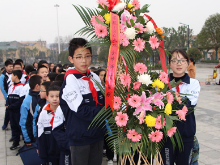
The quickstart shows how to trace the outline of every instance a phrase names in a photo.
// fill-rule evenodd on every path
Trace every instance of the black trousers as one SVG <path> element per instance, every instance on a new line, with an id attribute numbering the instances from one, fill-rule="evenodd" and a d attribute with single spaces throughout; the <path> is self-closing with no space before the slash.
<path id="1" fill-rule="evenodd" d="M 71 156 L 72 165 L 100 165 L 102 164 L 103 148 L 103 140 L 89 145 L 81 146 L 70 146 Z"/>
<path id="2" fill-rule="evenodd" d="M 4 125 L 7 126 L 8 126 L 8 125 L 10 118 L 10 110 L 5 109 Z"/>
<path id="3" fill-rule="evenodd" d="M 10 121 L 12 133 L 12 137 L 15 142 L 19 142 L 20 140 L 20 135 L 21 129 L 19 124 L 20 118 L 20 111 L 16 112 L 13 111 L 7 110 L 10 111 Z"/>
<path id="4" fill-rule="evenodd" d="M 106 140 L 107 136 L 107 134 L 104 138 L 104 143 L 106 150 L 106 155 L 109 160 L 113 160 L 114 154 L 114 153 L 109 147 Z"/>
<path id="5" fill-rule="evenodd" d="M 60 154 L 59 165 L 71 165 L 71 155 L 70 151 L 60 151 Z"/>

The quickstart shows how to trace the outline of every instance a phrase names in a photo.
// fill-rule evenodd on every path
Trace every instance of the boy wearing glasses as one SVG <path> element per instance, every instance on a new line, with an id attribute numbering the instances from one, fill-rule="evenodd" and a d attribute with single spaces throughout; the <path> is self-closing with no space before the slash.
<path id="1" fill-rule="evenodd" d="M 94 79 L 101 85 L 101 81 L 97 75 L 91 72 L 88 68 L 90 65 L 92 57 L 92 52 L 91 47 L 84 47 L 88 42 L 82 38 L 74 38 L 70 41 L 69 48 L 69 55 L 68 59 L 75 67 L 67 70 L 63 84 L 61 88 L 60 97 L 60 106 L 63 112 L 65 118 L 66 132 L 71 152 L 71 156 L 72 164 L 83 165 L 102 165 L 102 154 L 103 146 L 104 132 L 101 128 L 97 127 L 89 129 L 88 128 L 92 121 L 99 111 L 103 108 L 104 104 L 104 97 L 96 84 L 95 83 Z"/>

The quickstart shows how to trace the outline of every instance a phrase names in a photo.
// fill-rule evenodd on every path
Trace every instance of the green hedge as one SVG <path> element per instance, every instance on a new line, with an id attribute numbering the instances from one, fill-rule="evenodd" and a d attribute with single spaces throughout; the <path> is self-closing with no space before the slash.
<path id="1" fill-rule="evenodd" d="M 219 63 L 219 61 L 217 60 L 202 60 L 199 62 L 206 63 Z"/>

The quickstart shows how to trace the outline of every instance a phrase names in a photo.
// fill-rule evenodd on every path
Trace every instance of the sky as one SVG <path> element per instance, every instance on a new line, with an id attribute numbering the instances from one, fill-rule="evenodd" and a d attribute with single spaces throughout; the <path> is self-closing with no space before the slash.
<path id="1" fill-rule="evenodd" d="M 85 26 L 72 4 L 79 5 L 95 9 L 98 6 L 96 2 L 97 0 L 31 0 L 0 0 L 0 41 L 33 41 L 42 40 L 47 41 L 47 44 L 55 42 L 55 38 L 58 36 L 57 17 L 57 9 L 54 5 L 58 4 L 58 15 L 59 35 L 64 37 L 69 35 L 73 36 L 75 32 Z M 139 0 L 142 6 L 145 4 L 149 4 L 149 14 L 155 21 L 158 27 L 171 27 L 178 28 L 180 22 L 189 25 L 190 29 L 193 29 L 193 34 L 196 35 L 200 32 L 207 18 L 211 15 L 220 12 L 220 0 L 214 0 L 204 1 L 198 0 L 186 0 L 182 1 L 178 0 Z"/>

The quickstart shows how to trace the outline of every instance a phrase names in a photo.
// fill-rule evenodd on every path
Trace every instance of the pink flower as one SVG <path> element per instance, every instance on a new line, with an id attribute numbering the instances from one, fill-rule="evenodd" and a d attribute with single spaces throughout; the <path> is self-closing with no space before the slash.
<path id="1" fill-rule="evenodd" d="M 153 142 L 160 142 L 161 141 L 163 137 L 163 133 L 161 131 L 157 130 L 158 131 L 153 132 L 155 131 L 150 132 L 152 133 L 148 135 L 149 139 Z"/>
<path id="2" fill-rule="evenodd" d="M 141 83 L 137 81 L 138 82 L 133 83 L 133 88 L 134 90 L 138 90 L 140 88 L 141 84 Z"/>
<path id="3" fill-rule="evenodd" d="M 152 49 L 154 49 L 159 47 L 159 42 L 157 42 L 158 40 L 158 38 L 154 36 L 151 36 L 149 40 L 150 46 L 151 44 Z"/>
<path id="4" fill-rule="evenodd" d="M 164 108 L 164 104 L 162 100 L 165 95 L 159 92 L 158 92 L 154 94 L 153 97 L 152 103 L 153 103 L 159 107 L 160 109 L 163 108 Z"/>
<path id="5" fill-rule="evenodd" d="M 136 23 L 135 26 L 135 28 L 137 28 L 141 30 L 136 32 L 138 33 L 143 33 L 144 29 L 142 24 L 138 23 Z"/>
<path id="6" fill-rule="evenodd" d="M 140 104 L 135 110 L 134 115 L 136 115 L 140 113 L 142 111 L 152 111 L 152 106 L 149 104 L 152 102 L 152 98 L 146 98 L 146 96 L 145 92 L 142 92 L 140 103 Z"/>
<path id="7" fill-rule="evenodd" d="M 185 106 L 183 106 L 182 110 L 180 110 L 176 111 L 176 113 L 178 116 L 180 120 L 182 120 L 186 121 L 186 118 L 185 117 L 188 111 L 187 107 Z"/>
<path id="8" fill-rule="evenodd" d="M 172 92 L 167 92 L 166 95 L 167 95 L 167 99 L 168 103 L 172 104 L 174 100 L 174 96 L 170 93 Z"/>
<path id="9" fill-rule="evenodd" d="M 164 72 L 160 72 L 160 74 L 159 79 L 166 84 L 170 83 L 169 82 L 168 74 Z"/>
<path id="10" fill-rule="evenodd" d="M 188 112 L 188 108 L 185 106 L 183 106 L 182 111 L 186 113 Z"/>
<path id="11" fill-rule="evenodd" d="M 127 10 L 123 10 L 125 11 L 121 14 L 121 24 L 127 25 L 126 24 L 126 22 L 130 22 L 131 16 L 131 15 Z"/>
<path id="12" fill-rule="evenodd" d="M 130 130 L 128 130 L 127 137 L 127 138 L 132 140 L 132 142 L 136 142 L 140 141 L 141 138 L 141 134 L 140 134 L 134 131 L 136 130 L 134 129 Z"/>
<path id="13" fill-rule="evenodd" d="M 176 93 L 176 99 L 180 105 L 182 103 L 180 95 L 176 90 L 175 95 Z"/>
<path id="14" fill-rule="evenodd" d="M 136 108 L 140 106 L 141 104 L 141 97 L 135 94 L 133 95 L 128 99 L 128 103 L 131 107 Z"/>
<path id="15" fill-rule="evenodd" d="M 95 18 L 97 17 L 98 19 L 104 23 L 105 19 L 104 21 L 104 18 L 100 15 L 96 16 L 92 16 L 91 21 L 91 23 L 95 28 L 97 24 L 99 24 L 96 20 Z"/>
<path id="16" fill-rule="evenodd" d="M 156 119 L 155 129 L 156 127 L 156 129 L 160 129 L 164 128 L 164 127 L 166 123 L 165 119 L 165 117 L 163 121 L 163 125 L 162 127 L 161 116 L 160 114 Z"/>
<path id="17" fill-rule="evenodd" d="M 139 119 L 139 124 L 140 124 L 144 123 L 145 115 L 145 111 L 141 111 L 140 115 L 136 117 Z"/>
<path id="18" fill-rule="evenodd" d="M 120 26 L 120 31 L 121 33 L 125 32 L 125 31 L 127 28 L 127 26 L 121 23 Z"/>
<path id="19" fill-rule="evenodd" d="M 129 74 L 121 74 L 119 78 L 120 78 L 121 82 L 122 85 L 125 86 L 129 86 L 131 82 L 131 79 Z"/>
<path id="20" fill-rule="evenodd" d="M 95 32 L 97 36 L 98 37 L 102 37 L 103 38 L 108 35 L 107 27 L 100 25 L 102 24 L 97 24 L 95 28 Z"/>
<path id="21" fill-rule="evenodd" d="M 128 119 L 129 121 L 128 115 L 126 113 L 118 112 L 117 113 L 117 117 L 116 115 L 115 119 L 117 126 L 122 127 L 122 126 L 126 126 L 127 124 Z"/>
<path id="22" fill-rule="evenodd" d="M 119 110 L 122 103 L 121 100 L 121 98 L 119 97 L 114 96 L 114 103 L 113 107 L 115 110 Z"/>
<path id="23" fill-rule="evenodd" d="M 122 33 L 120 33 L 120 44 L 124 46 L 125 47 L 129 45 L 130 43 L 128 38 L 126 34 Z"/>
<path id="24" fill-rule="evenodd" d="M 97 0 L 98 5 L 99 4 L 104 8 L 106 4 L 107 8 L 109 5 L 107 1 L 108 0 Z"/>
<path id="25" fill-rule="evenodd" d="M 167 133 L 168 136 L 171 137 L 173 136 L 176 131 L 176 128 L 178 127 L 173 127 L 169 129 Z"/>
<path id="26" fill-rule="evenodd" d="M 143 50 L 145 46 L 145 41 L 142 40 L 144 39 L 139 38 L 138 37 L 136 41 L 135 39 L 132 46 L 134 46 L 134 50 L 139 51 L 137 52 L 143 51 Z"/>
<path id="27" fill-rule="evenodd" d="M 130 3 L 135 6 L 135 10 L 141 9 L 140 8 L 140 2 L 138 0 L 134 0 Z"/>
<path id="28" fill-rule="evenodd" d="M 135 72 L 139 72 L 141 74 L 145 74 L 143 73 L 147 72 L 147 66 L 145 64 L 141 63 L 137 63 L 134 67 Z"/>

